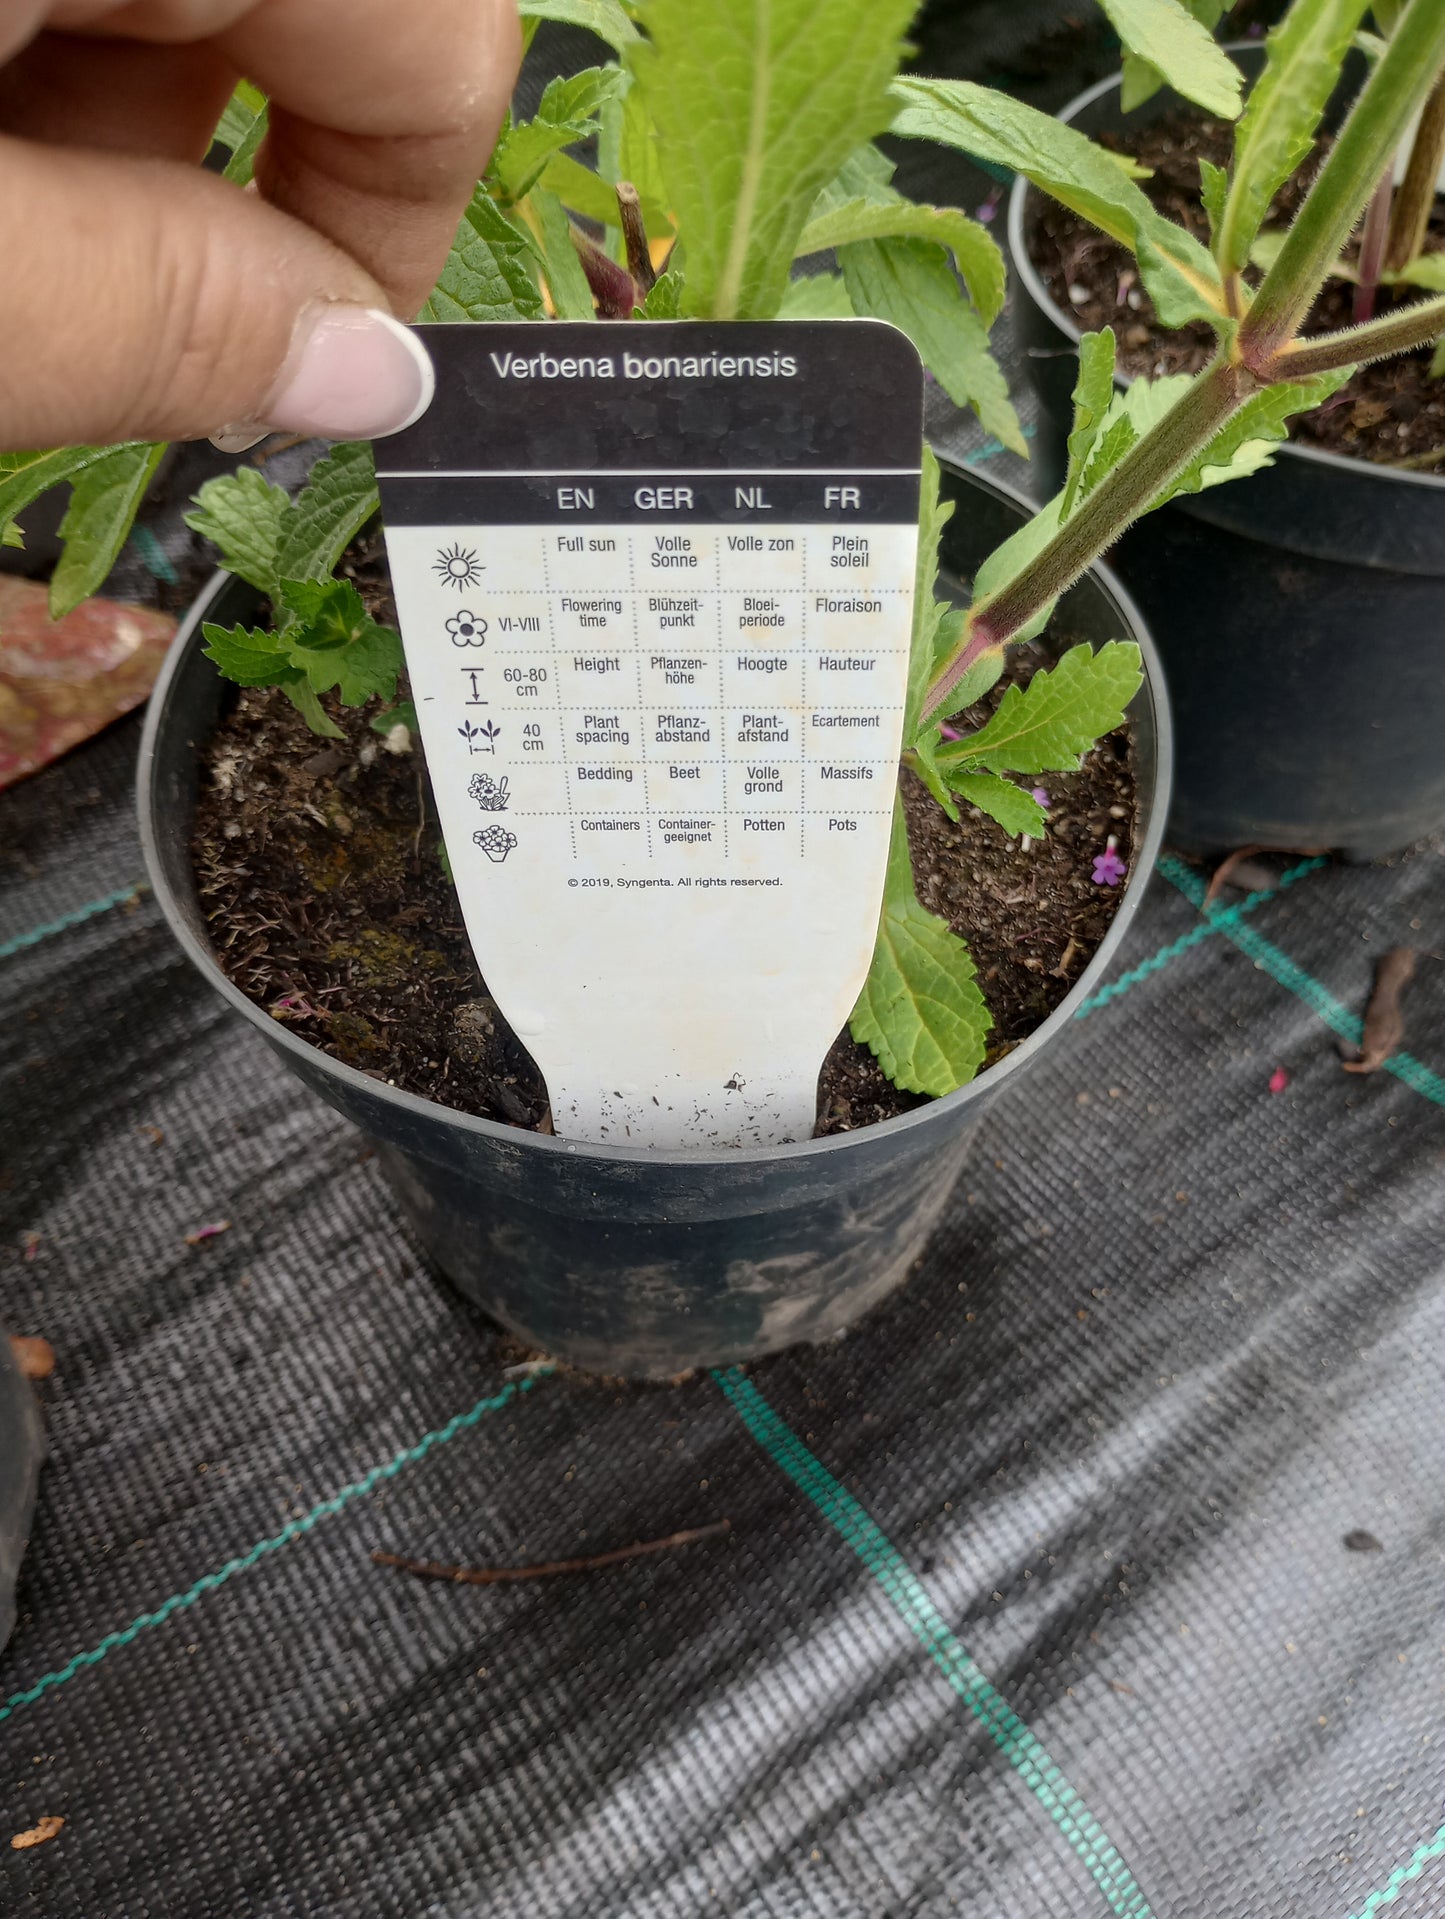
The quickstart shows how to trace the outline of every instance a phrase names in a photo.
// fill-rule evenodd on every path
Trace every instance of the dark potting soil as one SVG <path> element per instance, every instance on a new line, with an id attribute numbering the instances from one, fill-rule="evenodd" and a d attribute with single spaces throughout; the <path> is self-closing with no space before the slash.
<path id="1" fill-rule="evenodd" d="M 244 688 L 203 752 L 192 856 L 213 946 L 224 971 L 243 993 L 310 1043 L 373 1076 L 447 1107 L 530 1129 L 550 1130 L 544 1082 L 476 971 L 455 891 L 440 862 L 438 825 L 420 742 L 395 752 L 368 724 L 379 708 L 348 709 L 322 699 L 345 739 L 319 739 L 278 690 Z M 1025 852 L 995 822 L 965 805 L 955 827 L 910 774 L 903 781 L 919 899 L 969 941 L 993 1021 L 990 1064 L 1028 1035 L 1063 997 L 1103 938 L 1123 895 L 1120 888 L 1094 882 L 1093 863 L 1111 837 L 1126 864 L 1133 855 L 1135 787 L 1127 734 L 1122 730 L 1097 745 L 1077 774 L 1042 776 L 1049 803 L 1049 834 Z M 818 1136 L 857 1129 L 927 1103 L 894 1087 L 845 1029 L 830 1051 L 820 1078 Z M 395 619 L 374 551 L 361 550 L 352 571 L 378 618 Z M 1028 647 L 1012 664 L 1007 678 L 1025 682 L 1046 659 L 1041 648 Z M 1002 686 L 967 719 L 980 722 L 1002 696 Z"/>
<path id="2" fill-rule="evenodd" d="M 1214 332 L 1201 321 L 1176 329 L 1161 328 L 1130 253 L 1078 216 L 1041 195 L 1030 194 L 1028 228 L 1029 255 L 1056 302 L 1089 330 L 1113 326 L 1122 371 L 1149 377 L 1199 371 L 1214 354 Z M 1380 463 L 1398 464 L 1445 450 L 1445 380 L 1430 377 L 1431 352 L 1425 350 L 1365 366 L 1323 406 L 1291 421 L 1290 437 L 1298 443 Z M 1100 142 L 1154 170 L 1140 185 L 1157 209 L 1208 244 L 1208 223 L 1199 201 L 1199 160 L 1228 165 L 1234 132 L 1231 124 L 1177 108 L 1147 128 L 1099 135 Z M 1353 286 L 1339 279 L 1327 283 L 1302 329 L 1310 334 L 1352 325 Z M 1276 196 L 1266 226 L 1284 225 L 1292 218 L 1331 143 L 1321 140 L 1310 159 Z M 1426 243 L 1427 251 L 1445 251 L 1445 219 L 1437 210 Z M 1382 287 L 1377 313 L 1387 312 L 1397 295 Z M 1399 299 L 1421 298 L 1420 289 L 1399 288 Z M 1245 277 L 1255 283 L 1260 275 L 1251 268 Z"/>

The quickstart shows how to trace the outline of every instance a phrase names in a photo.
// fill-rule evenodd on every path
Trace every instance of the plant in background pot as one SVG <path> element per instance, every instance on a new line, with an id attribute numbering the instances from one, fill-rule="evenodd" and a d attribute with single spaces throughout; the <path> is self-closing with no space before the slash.
<path id="1" fill-rule="evenodd" d="M 398 1085 L 400 1047 L 296 993 L 243 995 L 220 970 L 240 971 L 270 944 L 253 877 L 226 843 L 245 832 L 235 736 L 208 748 L 228 702 L 212 662 L 254 689 L 238 711 L 283 777 L 262 796 L 268 832 L 286 792 L 333 837 L 303 870 L 305 921 L 358 908 L 353 878 L 384 805 L 359 822 L 362 776 L 411 744 L 405 712 L 391 704 L 401 656 L 356 538 L 376 506 L 366 449 L 337 449 L 294 504 L 250 470 L 205 490 L 197 514 L 230 566 L 188 625 L 153 705 L 142 766 L 142 817 L 158 893 L 190 954 L 314 1087 L 381 1142 L 388 1173 L 441 1266 L 508 1326 L 579 1363 L 654 1376 L 833 1333 L 902 1278 L 943 1206 L 978 1113 L 1065 1024 L 1118 938 L 1157 844 L 1168 747 L 1155 701 L 1135 703 L 1134 747 L 1142 820 L 1122 804 L 1100 808 L 1104 841 L 1092 846 L 1036 778 L 1066 786 L 1082 752 L 1117 723 L 1139 680 L 1131 613 L 1089 569 L 1125 525 L 1165 499 L 1253 468 L 1289 413 L 1318 399 L 1322 386 L 1279 351 L 1244 359 L 1245 325 L 1226 319 L 1219 365 L 1178 393 L 1113 395 L 1111 344 L 1100 341 L 1081 380 L 1065 488 L 1032 519 L 994 489 L 926 467 L 900 800 L 874 962 L 852 1028 L 904 1094 L 882 1122 L 762 1151 L 666 1152 L 585 1145 L 537 1132 L 515 1071 L 498 1121 Z M 989 237 L 953 210 L 914 207 L 893 193 L 869 136 L 883 128 L 970 145 L 982 120 L 995 147 L 1020 150 L 1053 122 L 978 88 L 893 79 L 907 6 L 795 0 L 763 21 L 727 7 L 655 0 L 632 17 L 611 5 L 581 8 L 615 37 L 624 60 L 550 87 L 534 120 L 507 127 L 428 310 L 432 315 L 481 320 L 617 314 L 753 319 L 792 314 L 872 314 L 909 330 L 940 380 L 1003 434 L 1013 418 L 948 254 L 989 316 L 1002 292 Z M 962 939 L 917 897 L 909 840 L 946 820 L 1038 841 L 1101 898 L 1130 870 L 1119 913 L 1081 973 L 1072 941 L 1027 1038 L 1014 1030 L 981 1075 L 991 1013 Z M 1227 315 L 1222 279 L 1207 251 L 1154 215 L 1119 164 L 1083 142 L 1065 147 L 1061 176 L 1094 208 L 1122 202 L 1142 256 L 1176 301 Z M 435 924 L 423 951 L 413 929 L 447 907 L 430 864 L 416 863 L 389 925 L 352 927 L 328 958 L 413 998 L 449 964 Z M 209 927 L 190 859 L 201 759 L 210 756 L 202 810 L 218 795 L 237 809 L 212 842 Z M 493 1005 L 470 1001 L 478 1052 L 507 1046 Z M 794 260 L 835 249 L 840 271 L 791 280 Z M 228 916 L 213 911 L 228 861 L 242 872 Z M 597 131 L 599 173 L 565 152 Z M 578 0 L 535 10 L 579 18 Z M 378 864 L 401 866 L 393 835 Z M 334 742 L 308 746 L 302 721 Z M 327 781 L 319 802 L 296 781 Z"/>
<path id="2" fill-rule="evenodd" d="M 1299 336 L 1285 356 L 1298 371 L 1343 379 L 1295 420 L 1276 457 L 1240 487 L 1186 498 L 1124 535 L 1116 561 L 1149 617 L 1165 660 L 1179 736 L 1171 838 L 1204 853 L 1247 844 L 1328 848 L 1367 858 L 1401 847 L 1445 822 L 1445 476 L 1445 380 L 1441 380 L 1445 303 L 1413 296 L 1445 288 L 1445 227 L 1435 195 L 1445 149 L 1445 95 L 1435 37 L 1438 8 L 1375 6 L 1376 34 L 1360 32 L 1365 0 L 1293 8 L 1267 43 L 1229 49 L 1253 85 L 1230 160 L 1230 130 L 1168 91 L 1141 105 L 1125 77 L 1094 87 L 1064 110 L 1057 131 L 1068 140 L 1102 137 L 1119 157 L 1154 169 L 1141 188 L 1157 218 L 1166 210 L 1210 248 L 1236 309 L 1212 317 L 1161 294 L 1144 249 L 1135 261 L 1117 218 L 1055 193 L 1040 168 L 1015 184 L 1009 238 L 1023 292 L 1019 324 L 1046 421 L 1039 445 L 1045 467 L 1062 467 L 1078 345 L 1089 328 L 1118 328 L 1120 379 L 1195 371 L 1233 331 L 1249 355 L 1285 321 Z M 1408 84 L 1411 112 L 1383 112 L 1394 74 Z M 1308 262 L 1287 310 L 1273 290 Z"/>

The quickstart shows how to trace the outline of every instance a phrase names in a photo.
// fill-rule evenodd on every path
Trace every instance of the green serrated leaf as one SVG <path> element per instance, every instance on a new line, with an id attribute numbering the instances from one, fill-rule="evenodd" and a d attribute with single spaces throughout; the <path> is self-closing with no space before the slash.
<path id="1" fill-rule="evenodd" d="M 888 87 L 896 71 L 914 0 L 770 0 L 768 5 L 698 6 L 694 0 L 649 0 L 642 18 L 649 38 L 628 49 L 628 62 L 656 130 L 659 160 L 688 260 L 687 311 L 718 319 L 771 317 L 782 301 L 796 244 L 816 197 L 853 149 L 889 123 Z"/>
<path id="2" fill-rule="evenodd" d="M 1237 128 L 1230 188 L 1218 225 L 1216 253 L 1225 272 L 1242 269 L 1274 195 L 1310 151 L 1324 107 L 1338 80 L 1341 62 L 1367 6 L 1367 0 L 1297 0 L 1266 39 L 1266 66 L 1251 91 Z"/>
<path id="3" fill-rule="evenodd" d="M 1208 218 L 1212 242 L 1217 238 L 1221 226 L 1229 185 L 1228 169 L 1221 168 L 1201 157 L 1198 162 L 1201 182 L 1201 202 Z"/>
<path id="4" fill-rule="evenodd" d="M 224 179 L 241 186 L 249 186 L 254 176 L 254 165 L 257 152 L 265 138 L 269 127 L 269 109 L 264 100 L 259 110 L 232 152 L 222 171 Z"/>
<path id="5" fill-rule="evenodd" d="M 1355 368 L 1347 367 L 1302 380 L 1266 388 L 1252 396 L 1165 490 L 1150 503 L 1150 511 L 1181 494 L 1195 492 L 1250 474 L 1271 463 L 1269 446 L 1288 438 L 1288 421 L 1293 415 L 1316 408 L 1349 380 Z"/>
<path id="6" fill-rule="evenodd" d="M 344 705 L 359 705 L 373 697 L 394 700 L 397 676 L 404 664 L 399 634 L 371 619 L 355 586 L 343 580 L 282 580 L 277 584 L 281 602 L 293 617 L 280 635 L 280 644 L 291 664 L 302 672 L 313 691 L 318 694 L 335 687 Z"/>
<path id="7" fill-rule="evenodd" d="M 886 1076 L 904 1090 L 941 1097 L 973 1079 L 984 1058 L 992 1020 L 975 979 L 975 968 L 966 944 L 916 900 L 902 802 L 895 801 L 886 883 L 878 936 L 869 974 L 850 1021 L 852 1036 L 874 1052 Z"/>
<path id="8" fill-rule="evenodd" d="M 619 89 L 624 77 L 618 67 L 593 67 L 566 78 L 553 79 L 545 89 L 533 120 L 511 125 L 496 145 L 488 171 L 508 200 L 519 201 L 530 191 L 552 154 L 590 136 L 597 130 L 598 116 L 605 101 Z"/>
<path id="9" fill-rule="evenodd" d="M 685 289 L 685 279 L 679 271 L 669 271 L 660 276 L 649 291 L 643 303 L 642 312 L 647 319 L 675 319 L 680 315 Z"/>
<path id="10" fill-rule="evenodd" d="M 1071 511 L 1084 469 L 1101 430 L 1104 417 L 1113 401 L 1116 343 L 1112 329 L 1106 328 L 1099 332 L 1083 334 L 1079 343 L 1079 371 L 1073 395 L 1073 424 L 1068 439 L 1068 459 L 1062 511 L 1064 518 Z"/>
<path id="11" fill-rule="evenodd" d="M 941 534 L 956 509 L 953 502 L 941 496 L 939 466 L 930 446 L 924 441 L 920 482 L 918 538 L 916 552 L 908 678 L 902 738 L 911 745 L 918 734 L 921 706 L 933 672 L 938 646 L 938 629 L 950 606 L 934 598 Z"/>
<path id="12" fill-rule="evenodd" d="M 533 320 L 543 316 L 543 301 L 531 269 L 534 242 L 504 215 L 480 185 L 467 209 L 439 280 L 420 316 L 423 320 L 454 321 Z"/>
<path id="13" fill-rule="evenodd" d="M 0 521 L 12 519 L 53 486 L 73 478 L 87 467 L 106 457 L 109 449 L 92 447 L 72 447 L 40 451 L 0 452 Z"/>
<path id="14" fill-rule="evenodd" d="M 1129 112 L 1146 101 L 1165 83 L 1163 75 L 1140 56 L 1126 52 L 1123 58 L 1123 84 L 1121 92 L 1121 104 L 1124 111 Z M 1225 12 L 1229 0 L 1182 0 L 1190 14 L 1204 27 L 1212 33 Z"/>
<path id="15" fill-rule="evenodd" d="M 280 517 L 275 555 L 275 577 L 284 580 L 327 580 L 350 542 L 379 508 L 372 448 L 368 442 L 341 443 L 315 465 L 292 510 Z"/>
<path id="16" fill-rule="evenodd" d="M 1075 502 L 1084 500 L 1112 468 L 1119 463 L 1141 436 L 1127 412 L 1119 411 L 1107 420 L 1088 461 L 1080 475 Z"/>
<path id="17" fill-rule="evenodd" d="M 894 133 L 956 147 L 989 164 L 1022 173 L 1039 188 L 1135 252 L 1142 275 L 1163 324 L 1172 327 L 1200 317 L 1216 323 L 1225 310 L 1219 272 L 1208 250 L 1160 213 L 1114 159 L 1079 130 L 1010 97 L 967 81 L 908 78 L 896 82 Z"/>
<path id="18" fill-rule="evenodd" d="M 1096 651 L 1083 644 L 1069 649 L 1053 667 L 1036 673 L 1026 687 L 1008 686 L 996 713 L 975 733 L 942 748 L 937 757 L 946 777 L 952 780 L 951 768 L 1024 773 L 1077 770 L 1082 756 L 1098 739 L 1121 724 L 1127 707 L 1142 681 L 1140 648 L 1131 642 L 1109 642 Z"/>
<path id="19" fill-rule="evenodd" d="M 1239 114 L 1242 78 L 1238 69 L 1215 41 L 1209 31 L 1180 0 L 1100 0 L 1101 6 L 1115 28 L 1126 50 L 1146 60 L 1175 90 L 1210 112 L 1231 120 Z"/>
<path id="20" fill-rule="evenodd" d="M 65 546 L 52 574 L 49 592 L 50 618 L 59 620 L 101 587 L 112 568 L 166 448 L 165 443 L 136 443 L 117 447 L 75 475 L 69 504 L 58 533 Z"/>
<path id="21" fill-rule="evenodd" d="M 0 548 L 24 549 L 24 539 L 22 529 L 13 521 L 0 522 Z"/>
<path id="22" fill-rule="evenodd" d="M 332 721 L 321 706 L 317 693 L 302 673 L 298 673 L 280 684 L 287 697 L 300 713 L 312 732 L 322 737 L 345 738 L 344 730 Z"/>
<path id="23" fill-rule="evenodd" d="M 296 673 L 283 651 L 277 634 L 238 625 L 229 630 L 212 623 L 203 623 L 204 654 L 214 662 L 225 677 L 242 686 L 280 685 L 295 677 Z"/>
<path id="24" fill-rule="evenodd" d="M 269 483 L 255 466 L 243 466 L 234 473 L 206 482 L 195 496 L 193 510 L 184 516 L 186 526 L 218 546 L 221 566 L 269 595 L 274 595 L 277 580 L 276 559 L 283 525 L 293 508 L 284 490 Z"/>
<path id="25" fill-rule="evenodd" d="M 860 242 L 839 248 L 838 255 L 851 305 L 857 314 L 886 320 L 909 335 L 929 369 L 957 405 L 973 407 L 984 428 L 1012 450 L 1027 458 L 1027 443 L 1009 398 L 1006 380 L 989 351 L 986 326 L 964 297 L 943 247 L 915 239 L 888 239 Z"/>
<path id="26" fill-rule="evenodd" d="M 798 258 L 861 241 L 908 237 L 937 243 L 949 250 L 985 325 L 991 324 L 1002 308 L 1005 290 L 1005 268 L 1002 253 L 985 227 L 956 210 L 915 204 L 898 196 L 891 199 L 857 198 L 811 217 L 796 247 Z"/>
<path id="27" fill-rule="evenodd" d="M 788 284 L 777 317 L 791 319 L 823 319 L 855 317 L 844 280 L 840 274 L 821 273 L 797 277 Z"/>
<path id="28" fill-rule="evenodd" d="M 556 194 L 539 185 L 533 188 L 527 204 L 534 219 L 543 260 L 543 268 L 556 316 L 563 320 L 591 320 L 594 316 L 594 300 L 571 236 L 571 225 L 566 209 Z"/>
<path id="29" fill-rule="evenodd" d="M 605 41 L 620 53 L 639 37 L 637 29 L 618 0 L 520 0 L 518 10 L 523 20 L 546 20 L 583 27 Z"/>
<path id="30" fill-rule="evenodd" d="M 1036 800 L 1011 781 L 991 773 L 955 771 L 944 775 L 961 797 L 993 818 L 1010 834 L 1042 837 L 1046 829 L 1047 816 Z"/>

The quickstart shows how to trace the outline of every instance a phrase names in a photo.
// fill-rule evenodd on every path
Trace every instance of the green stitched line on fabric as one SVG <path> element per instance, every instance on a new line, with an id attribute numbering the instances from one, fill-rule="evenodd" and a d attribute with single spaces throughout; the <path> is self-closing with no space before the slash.
<path id="1" fill-rule="evenodd" d="M 354 1501 L 478 1423 L 487 1414 L 498 1411 L 555 1369 L 550 1366 L 535 1369 L 525 1380 L 509 1383 L 499 1394 L 484 1399 L 443 1426 L 425 1434 L 421 1440 L 311 1509 L 308 1513 L 196 1581 L 190 1588 L 165 1600 L 156 1610 L 141 1615 L 125 1628 L 107 1635 L 94 1648 L 73 1657 L 62 1667 L 43 1676 L 31 1686 L 10 1696 L 0 1706 L 0 1723 L 87 1667 L 97 1665 L 110 1651 L 131 1643 L 140 1633 L 160 1625 L 233 1577 L 311 1530 L 323 1519 L 337 1514 Z"/>
<path id="2" fill-rule="evenodd" d="M 902 1556 L 857 1500 L 830 1474 L 737 1367 L 713 1370 L 712 1377 L 763 1451 L 807 1497 L 857 1555 L 953 1689 L 973 1713 L 1049 1815 L 1120 1919 L 1152 1919 L 1151 1909 L 1116 1848 L 1052 1759 L 957 1639 Z"/>
<path id="3" fill-rule="evenodd" d="M 137 897 L 147 889 L 144 882 L 136 881 L 124 888 L 81 906 L 53 921 L 34 928 L 0 945 L 0 960 L 6 959 L 57 934 Z"/>
<path id="4" fill-rule="evenodd" d="M 1383 1887 L 1371 1893 L 1351 1919 L 1374 1919 L 1374 1915 L 1393 1902 L 1406 1885 L 1420 1876 L 1425 1866 L 1435 1859 L 1445 1857 L 1445 1826 L 1442 1826 L 1431 1841 L 1421 1845 L 1408 1863 L 1395 1869 Z"/>
<path id="5" fill-rule="evenodd" d="M 1328 863 L 1325 857 L 1311 857 L 1287 870 L 1272 887 L 1257 890 L 1232 907 L 1223 909 L 1115 980 L 1107 983 L 1079 1007 L 1075 1017 L 1081 1017 L 1109 1003 L 1189 949 L 1212 936 Z"/>
<path id="6" fill-rule="evenodd" d="M 133 525 L 130 540 L 144 564 L 153 576 L 172 586 L 180 585 L 180 577 L 175 567 L 165 553 L 154 533 L 147 526 Z"/>
<path id="7" fill-rule="evenodd" d="M 1304 1001 L 1339 1036 L 1358 1046 L 1363 1036 L 1363 1024 L 1321 983 L 1277 947 L 1250 928 L 1230 924 L 1220 926 L 1226 937 L 1280 984 Z M 1437 1105 L 1445 1106 L 1445 1079 L 1407 1052 L 1396 1052 L 1383 1062 L 1382 1068 Z M 1214 922 L 1213 910 L 1203 907 L 1205 888 L 1197 875 L 1171 855 L 1160 860 L 1159 871 Z"/>

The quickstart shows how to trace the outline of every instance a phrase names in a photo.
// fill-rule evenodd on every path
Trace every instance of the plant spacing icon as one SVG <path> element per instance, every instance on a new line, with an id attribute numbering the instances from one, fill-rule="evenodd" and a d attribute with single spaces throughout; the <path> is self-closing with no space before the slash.
<path id="1" fill-rule="evenodd" d="M 494 722 L 489 720 L 480 726 L 467 721 L 458 728 L 458 733 L 467 742 L 469 754 L 495 753 L 495 743 L 502 729 Z"/>

